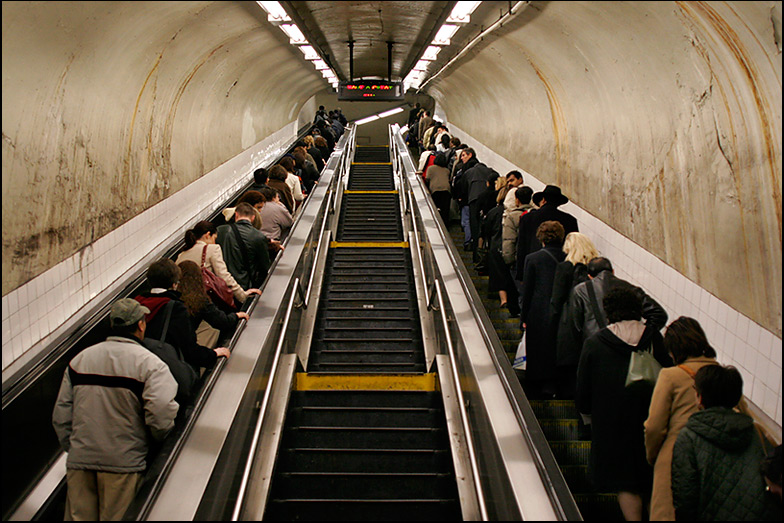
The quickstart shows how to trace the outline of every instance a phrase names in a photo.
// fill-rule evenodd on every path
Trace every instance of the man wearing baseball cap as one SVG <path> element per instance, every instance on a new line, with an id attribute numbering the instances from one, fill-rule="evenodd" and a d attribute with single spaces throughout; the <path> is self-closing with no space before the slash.
<path id="1" fill-rule="evenodd" d="M 146 329 L 145 314 L 151 312 L 134 299 L 126 298 L 113 303 L 109 316 L 113 334 L 104 341 L 85 349 L 72 359 L 65 372 L 53 413 L 53 426 L 62 447 L 67 453 L 67 485 L 66 520 L 121 520 L 142 481 L 149 444 L 147 434 L 161 441 L 173 427 L 179 406 L 174 399 L 177 392 L 177 384 L 166 364 L 141 344 Z"/>

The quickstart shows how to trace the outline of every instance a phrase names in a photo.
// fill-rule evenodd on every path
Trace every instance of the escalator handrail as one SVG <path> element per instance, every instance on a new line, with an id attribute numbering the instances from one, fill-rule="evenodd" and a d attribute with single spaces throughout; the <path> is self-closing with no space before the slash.
<path id="1" fill-rule="evenodd" d="M 264 419 L 268 408 L 279 365 L 291 315 L 297 294 L 301 292 L 300 279 L 296 278 L 291 290 L 291 294 L 276 347 L 270 372 L 270 377 L 267 383 L 249 451 L 243 470 L 242 478 L 231 518 L 232 521 L 238 521 L 240 511 L 243 505 L 252 466 L 255 459 Z"/>

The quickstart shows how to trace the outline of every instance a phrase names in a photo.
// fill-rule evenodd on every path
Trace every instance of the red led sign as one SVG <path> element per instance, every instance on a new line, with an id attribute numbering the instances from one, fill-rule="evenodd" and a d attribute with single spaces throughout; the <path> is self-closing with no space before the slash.
<path id="1" fill-rule="evenodd" d="M 341 82 L 339 85 L 338 96 L 338 100 L 355 101 L 367 100 L 390 101 L 404 100 L 402 82 L 388 82 L 380 80 L 359 80 L 352 82 Z"/>

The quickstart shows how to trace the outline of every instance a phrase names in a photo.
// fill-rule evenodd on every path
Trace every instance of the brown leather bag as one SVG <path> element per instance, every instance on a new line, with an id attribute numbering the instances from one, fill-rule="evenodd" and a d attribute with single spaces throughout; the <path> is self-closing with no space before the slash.
<path id="1" fill-rule="evenodd" d="M 207 245 L 204 245 L 202 253 L 201 264 L 201 269 L 206 290 L 209 297 L 214 304 L 223 310 L 232 311 L 236 310 L 233 293 L 224 280 L 216 275 L 210 270 L 204 266 L 206 258 L 206 251 Z"/>

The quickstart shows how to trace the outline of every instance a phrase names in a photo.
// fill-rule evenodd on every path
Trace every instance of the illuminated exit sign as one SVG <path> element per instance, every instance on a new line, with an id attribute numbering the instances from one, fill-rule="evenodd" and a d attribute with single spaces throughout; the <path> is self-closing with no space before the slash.
<path id="1" fill-rule="evenodd" d="M 339 82 L 338 100 L 353 101 L 400 101 L 404 100 L 404 96 L 402 82 L 390 82 L 378 80 L 359 80 L 351 82 Z"/>

